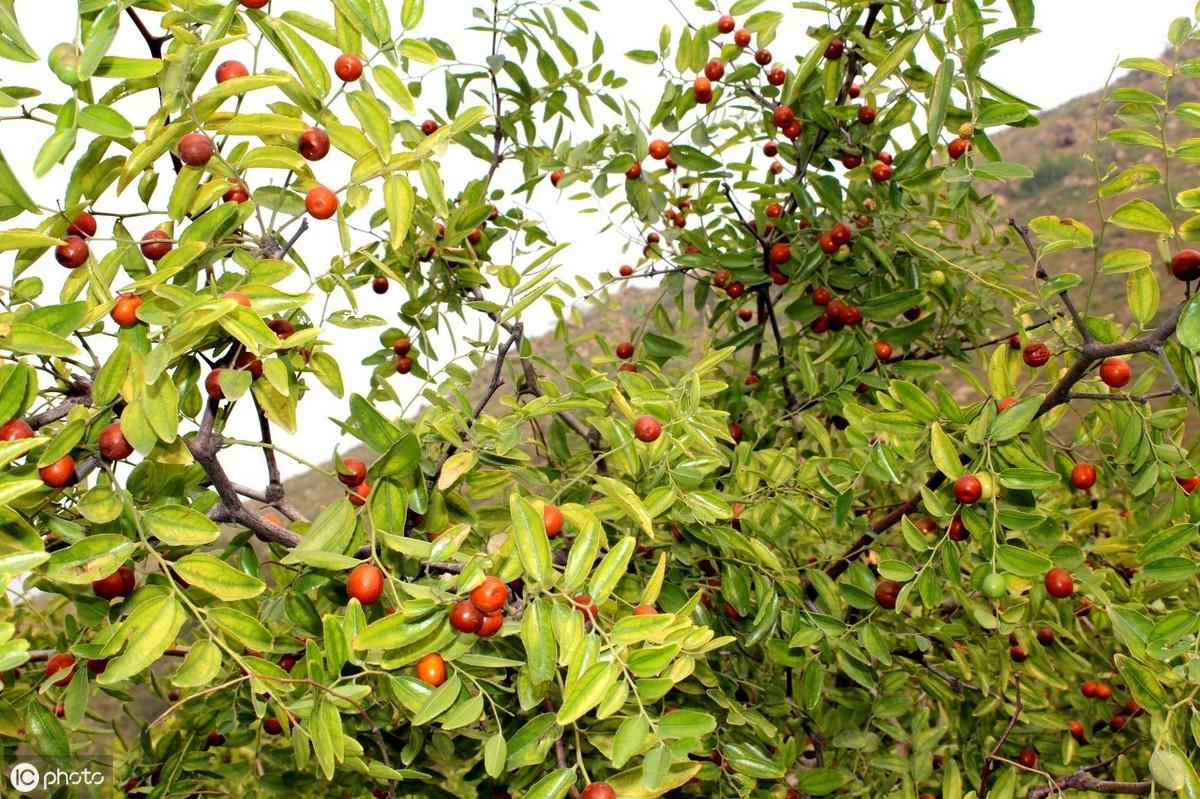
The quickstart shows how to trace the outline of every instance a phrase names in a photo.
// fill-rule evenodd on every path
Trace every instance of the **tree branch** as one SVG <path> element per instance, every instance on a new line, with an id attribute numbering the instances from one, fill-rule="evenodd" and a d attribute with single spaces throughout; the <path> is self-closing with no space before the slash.
<path id="1" fill-rule="evenodd" d="M 1054 780 L 1051 784 L 1031 787 L 1026 795 L 1026 799 L 1043 799 L 1053 793 L 1057 794 L 1062 793 L 1064 789 L 1070 789 L 1100 793 L 1127 795 L 1149 795 L 1154 785 L 1151 781 L 1127 782 L 1104 780 L 1093 777 L 1081 768 L 1067 776 Z"/>
<path id="2" fill-rule="evenodd" d="M 1019 719 L 1024 707 L 1021 696 L 1021 672 L 1016 672 L 1014 676 L 1015 684 L 1015 705 L 1013 713 L 1006 728 L 991 750 L 985 758 L 980 772 L 979 781 L 978 799 L 986 799 L 989 790 L 988 779 L 993 764 L 1000 750 L 1009 738 Z"/>
<path id="3" fill-rule="evenodd" d="M 1010 217 L 1008 223 L 1021 238 L 1033 262 L 1036 277 L 1044 282 L 1049 281 L 1050 277 L 1044 267 L 1031 239 L 1028 227 L 1018 224 L 1015 219 Z M 1086 344 L 1092 342 L 1092 335 L 1073 302 L 1067 290 L 1062 290 L 1058 294 L 1074 325 Z"/>

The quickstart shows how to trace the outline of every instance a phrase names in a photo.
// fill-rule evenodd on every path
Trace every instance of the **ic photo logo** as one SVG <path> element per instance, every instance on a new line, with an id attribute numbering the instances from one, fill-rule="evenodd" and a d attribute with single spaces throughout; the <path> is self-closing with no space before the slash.
<path id="1" fill-rule="evenodd" d="M 41 776 L 39 769 L 34 765 L 27 763 L 16 763 L 9 773 L 9 781 L 13 788 L 23 792 L 33 790 L 40 786 Z"/>

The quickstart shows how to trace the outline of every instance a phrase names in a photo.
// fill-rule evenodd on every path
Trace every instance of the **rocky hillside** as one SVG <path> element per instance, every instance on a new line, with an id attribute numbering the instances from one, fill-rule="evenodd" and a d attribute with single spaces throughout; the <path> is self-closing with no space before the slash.
<path id="1" fill-rule="evenodd" d="M 1099 90 L 1042 113 L 1038 126 L 1006 130 L 993 138 L 1006 160 L 1029 165 L 1035 173 L 1031 179 L 992 186 L 1003 214 L 1024 223 L 1033 217 L 1050 214 L 1080 219 L 1098 232 L 1101 217 L 1095 203 L 1097 170 L 1105 178 L 1139 162 L 1163 168 L 1162 152 L 1143 147 L 1102 141 L 1097 159 L 1088 154 L 1096 151 L 1097 123 L 1102 137 L 1115 128 L 1129 126 L 1114 114 L 1123 103 L 1112 100 L 1132 97 L 1132 89 L 1162 95 L 1162 78 L 1148 72 L 1132 72 L 1108 88 L 1108 101 L 1101 106 L 1106 93 Z M 581 304 L 568 327 L 567 345 L 549 333 L 532 341 L 533 351 L 553 362 L 563 362 L 564 347 L 571 346 L 584 358 L 600 354 L 591 334 L 618 341 L 618 331 L 627 330 L 632 320 L 644 319 L 658 293 L 625 287 L 603 303 Z M 338 496 L 336 483 L 309 473 L 288 481 L 287 494 L 306 512 L 311 512 Z M 1123 275 L 1100 277 L 1091 300 L 1091 313 L 1127 316 Z M 1154 237 L 1109 227 L 1105 234 L 1105 251 L 1138 246 L 1154 251 Z M 1200 185 L 1200 165 L 1175 161 L 1169 176 L 1171 193 Z M 1181 103 L 1200 101 L 1200 79 L 1174 80 L 1168 102 L 1172 110 Z M 1048 264 L 1054 274 L 1068 269 L 1091 270 L 1090 257 L 1078 250 L 1055 254 Z M 1141 195 L 1162 206 L 1165 186 L 1160 185 L 1104 202 L 1104 210 L 1109 213 L 1124 201 Z M 1168 127 L 1168 137 L 1174 145 L 1198 132 L 1181 118 L 1173 118 Z M 1186 47 L 1182 57 L 1200 57 L 1200 45 Z M 1176 60 L 1165 54 L 1164 63 Z M 1125 113 L 1139 110 L 1126 106 Z"/>

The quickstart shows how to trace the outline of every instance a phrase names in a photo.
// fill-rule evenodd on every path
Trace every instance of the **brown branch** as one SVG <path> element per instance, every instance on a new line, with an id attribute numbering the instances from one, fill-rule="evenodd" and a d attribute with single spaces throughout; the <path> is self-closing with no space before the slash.
<path id="1" fill-rule="evenodd" d="M 995 760 L 1000 750 L 1008 740 L 1019 719 L 1024 707 L 1021 696 L 1021 672 L 1016 672 L 1014 676 L 1015 684 L 1015 704 L 1013 713 L 1003 733 L 985 758 L 980 772 L 979 781 L 978 799 L 986 799 L 989 789 L 988 778 Z"/>
<path id="2" fill-rule="evenodd" d="M 75 374 L 64 392 L 66 398 L 57 405 L 45 411 L 27 417 L 25 421 L 35 430 L 52 423 L 64 417 L 76 406 L 90 407 L 92 403 L 91 395 L 92 383 L 88 378 Z"/>
<path id="3" fill-rule="evenodd" d="M 1030 237 L 1029 227 L 1018 224 L 1015 219 L 1010 217 L 1007 224 L 1020 236 L 1033 262 L 1036 277 L 1043 282 L 1049 281 L 1050 277 L 1043 265 Z M 1067 290 L 1062 290 L 1058 295 L 1071 318 L 1074 325 L 1086 344 L 1092 342 L 1092 335 L 1073 302 Z"/>
<path id="4" fill-rule="evenodd" d="M 125 10 L 144 40 L 152 58 L 159 59 L 163 58 L 162 46 L 170 37 L 166 35 L 160 36 L 154 36 L 149 30 L 134 8 L 128 6 Z M 182 162 L 172 149 L 169 153 L 173 169 L 176 174 L 180 173 L 182 169 Z M 164 121 L 164 124 L 171 122 L 168 116 Z M 164 99 L 160 88 L 160 102 Z"/>
<path id="5" fill-rule="evenodd" d="M 1058 794 L 1067 789 L 1111 794 L 1132 795 L 1149 795 L 1154 785 L 1151 781 L 1131 782 L 1104 780 L 1093 777 L 1081 768 L 1067 776 L 1054 780 L 1051 784 L 1031 787 L 1026 795 L 1026 799 L 1043 799 L 1053 793 Z"/>

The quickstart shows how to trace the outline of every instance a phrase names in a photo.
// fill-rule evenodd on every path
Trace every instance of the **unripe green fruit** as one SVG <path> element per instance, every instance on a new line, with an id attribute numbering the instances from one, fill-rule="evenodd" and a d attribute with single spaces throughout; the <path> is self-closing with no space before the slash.
<path id="1" fill-rule="evenodd" d="M 987 575 L 982 582 L 982 591 L 988 598 L 997 599 L 1005 595 L 1007 591 L 1007 586 L 1005 578 L 1001 574 L 993 572 Z"/>
<path id="2" fill-rule="evenodd" d="M 946 276 L 944 272 L 940 270 L 934 270 L 929 277 L 931 285 L 935 287 L 940 287 L 945 285 L 946 281 Z"/>
<path id="3" fill-rule="evenodd" d="M 48 64 L 51 70 L 61 82 L 71 87 L 75 87 L 81 82 L 78 74 L 79 52 L 73 43 L 64 42 L 55 46 L 50 52 L 47 59 Z"/>
<path id="4" fill-rule="evenodd" d="M 980 473 L 976 475 L 980 482 L 982 491 L 980 501 L 983 502 L 988 502 L 992 500 L 996 492 L 996 485 L 994 477 L 988 473 Z"/>
<path id="5" fill-rule="evenodd" d="M 851 254 L 851 248 L 847 245 L 841 245 L 833 256 L 833 260 L 839 262 L 843 262 L 849 258 Z"/>

